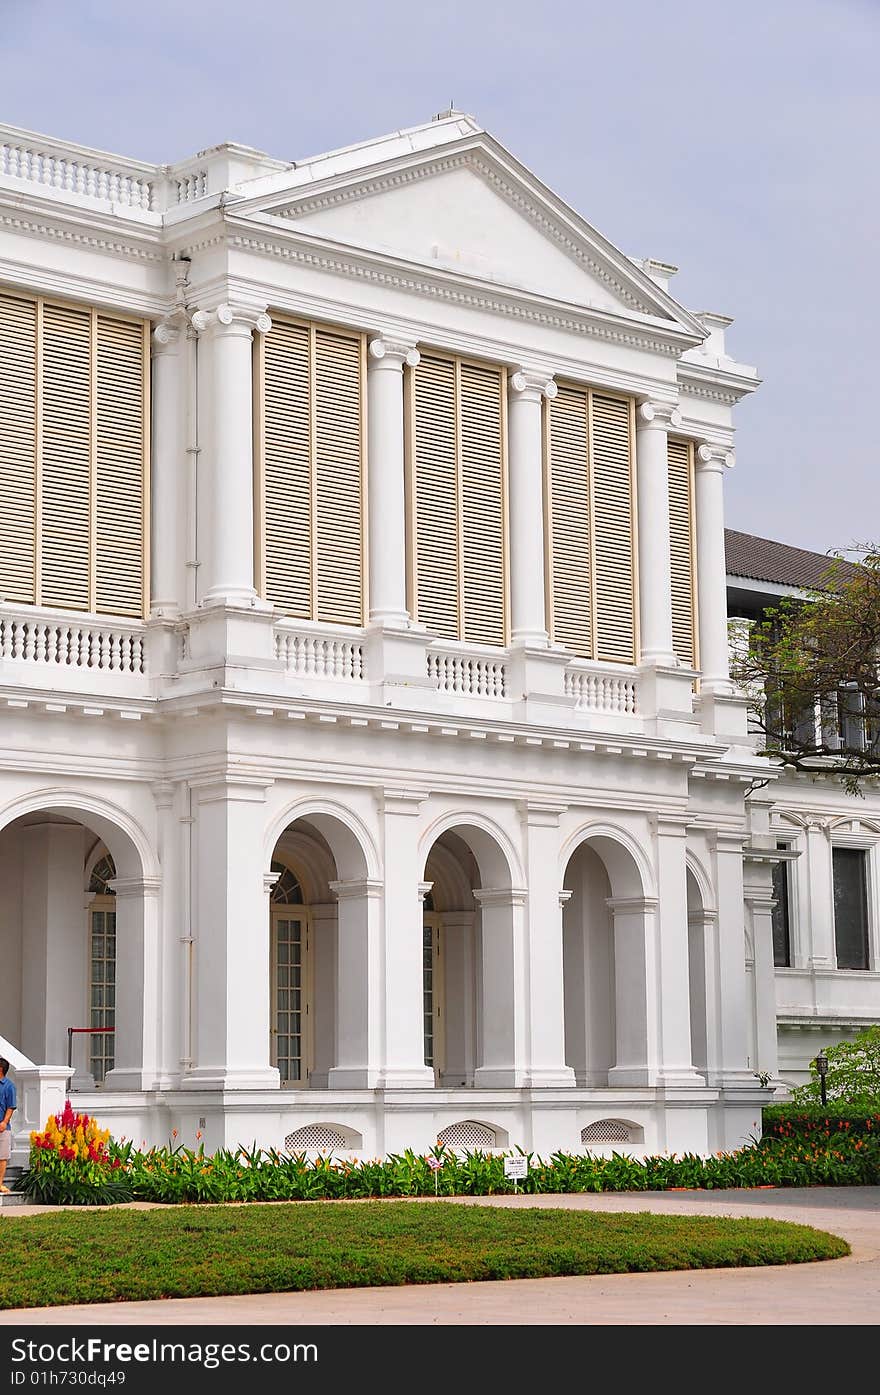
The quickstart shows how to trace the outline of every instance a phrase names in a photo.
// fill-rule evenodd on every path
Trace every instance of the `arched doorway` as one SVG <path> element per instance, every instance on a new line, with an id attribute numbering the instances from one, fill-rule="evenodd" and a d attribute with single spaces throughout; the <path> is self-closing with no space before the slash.
<path id="1" fill-rule="evenodd" d="M 367 860 L 355 834 L 335 816 L 317 811 L 296 817 L 284 828 L 275 843 L 266 882 L 269 892 L 270 1061 L 278 1070 L 282 1088 L 370 1088 L 376 1083 L 378 1070 L 378 1023 L 370 1008 L 371 992 L 374 998 L 378 970 L 375 950 L 379 927 L 379 883 L 367 877 Z"/>
<path id="2" fill-rule="evenodd" d="M 71 1049 L 72 1089 L 155 1089 L 162 1014 L 158 975 L 158 875 L 144 875 L 144 853 L 111 813 L 83 807 L 82 802 L 41 807 L 24 799 L 0 821 L 0 1014 L 5 1036 L 33 1061 L 54 1065 L 66 1064 Z"/>
<path id="3" fill-rule="evenodd" d="M 483 827 L 461 823 L 445 829 L 430 843 L 424 867 L 422 930 L 422 966 L 424 1062 L 434 1071 L 435 1083 L 442 1088 L 503 1088 L 522 1084 L 524 1069 L 524 993 L 521 981 L 524 893 L 513 889 L 509 863 L 499 841 Z"/>

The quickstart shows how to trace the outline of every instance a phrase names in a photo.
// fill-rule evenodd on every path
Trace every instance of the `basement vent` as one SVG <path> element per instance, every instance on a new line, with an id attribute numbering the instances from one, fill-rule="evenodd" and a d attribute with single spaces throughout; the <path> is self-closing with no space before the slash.
<path id="1" fill-rule="evenodd" d="M 496 1148 L 497 1138 L 495 1130 L 483 1124 L 468 1120 L 449 1125 L 438 1134 L 438 1142 L 455 1151 L 471 1151 Z"/>
<path id="2" fill-rule="evenodd" d="M 332 1127 L 317 1122 L 300 1128 L 285 1137 L 285 1149 L 289 1152 L 300 1152 L 306 1150 L 319 1150 L 323 1151 L 343 1149 L 348 1146 L 345 1137 Z"/>
<path id="3" fill-rule="evenodd" d="M 595 1122 L 581 1130 L 581 1144 L 598 1143 L 635 1143 L 643 1141 L 643 1131 L 639 1126 L 615 1119 L 604 1119 Z"/>

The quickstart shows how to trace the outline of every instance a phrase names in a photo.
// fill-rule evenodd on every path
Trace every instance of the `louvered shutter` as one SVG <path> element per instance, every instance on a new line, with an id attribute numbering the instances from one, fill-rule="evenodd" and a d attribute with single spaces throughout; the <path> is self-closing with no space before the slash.
<path id="1" fill-rule="evenodd" d="M 316 454 L 315 526 L 316 532 L 317 586 L 315 617 L 320 621 L 362 625 L 364 603 L 363 590 L 362 409 L 361 339 L 318 329 L 315 336 Z"/>
<path id="2" fill-rule="evenodd" d="M 37 304 L 32 301 L 0 295 L 0 598 L 32 604 L 36 598 L 37 396 Z"/>
<path id="3" fill-rule="evenodd" d="M 413 449 L 415 508 L 414 542 L 416 587 L 415 609 L 418 620 L 434 634 L 447 639 L 459 639 L 459 526 L 455 362 L 422 354 L 421 361 L 413 373 L 415 427 Z"/>
<path id="4" fill-rule="evenodd" d="M 552 638 L 580 657 L 592 658 L 592 566 L 590 528 L 589 435 L 589 395 L 587 391 L 560 386 L 557 397 L 546 406 L 548 418 L 547 505 L 548 538 L 550 555 L 549 584 Z"/>
<path id="5" fill-rule="evenodd" d="M 464 623 L 463 639 L 468 642 L 501 645 L 505 643 L 505 503 L 502 393 L 505 379 L 499 369 L 463 363 L 460 370 L 461 422 L 461 564 Z"/>
<path id="6" fill-rule="evenodd" d="M 633 497 L 630 405 L 628 401 L 593 393 L 592 398 L 592 455 L 596 626 L 595 653 L 599 660 L 633 662 L 635 658 L 635 607 Z"/>
<path id="7" fill-rule="evenodd" d="M 680 662 L 693 668 L 696 663 L 693 518 L 693 469 L 689 442 L 670 439 L 668 444 L 669 506 L 673 649 Z"/>
<path id="8" fill-rule="evenodd" d="M 80 610 L 90 610 L 90 581 L 92 497 L 92 394 L 91 351 L 92 317 L 87 309 L 46 304 L 43 313 L 42 419 L 42 555 L 41 600 L 44 605 Z"/>
<path id="9" fill-rule="evenodd" d="M 96 372 L 96 582 L 95 609 L 101 612 L 132 616 L 143 614 L 144 586 L 144 377 L 146 370 L 143 324 L 97 315 Z"/>
<path id="10" fill-rule="evenodd" d="M 264 340 L 264 412 L 263 429 L 265 485 L 264 507 L 266 598 L 293 616 L 306 619 L 312 617 L 312 592 L 311 391 L 310 328 L 277 320 Z"/>

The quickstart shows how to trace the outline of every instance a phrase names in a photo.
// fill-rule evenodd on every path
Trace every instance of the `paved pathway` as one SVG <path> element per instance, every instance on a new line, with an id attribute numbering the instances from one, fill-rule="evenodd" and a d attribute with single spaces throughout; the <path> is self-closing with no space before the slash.
<path id="1" fill-rule="evenodd" d="M 880 1320 L 880 1187 L 676 1193 L 642 1193 L 455 1199 L 448 1204 L 560 1207 L 582 1210 L 777 1217 L 815 1226 L 844 1236 L 852 1247 L 852 1256 L 841 1260 L 790 1266 L 384 1288 L 88 1305 L 0 1312 L 0 1325 L 51 1324 L 100 1326 L 105 1324 L 286 1325 L 472 1325 L 547 1324 L 876 1325 Z M 39 1208 L 7 1212 L 23 1224 Z"/>

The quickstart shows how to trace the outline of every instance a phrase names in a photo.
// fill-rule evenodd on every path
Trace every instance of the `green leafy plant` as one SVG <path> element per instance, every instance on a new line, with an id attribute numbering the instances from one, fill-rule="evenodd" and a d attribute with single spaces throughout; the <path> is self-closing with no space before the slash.
<path id="1" fill-rule="evenodd" d="M 828 1063 L 826 1082 L 827 1100 L 835 1105 L 845 1104 L 854 1109 L 880 1112 L 880 1026 L 873 1025 L 860 1032 L 853 1040 L 841 1042 L 824 1050 Z M 820 1080 L 814 1061 L 810 1067 L 811 1077 L 809 1082 L 795 1088 L 792 1092 L 792 1103 L 797 1106 L 821 1106 Z"/>

